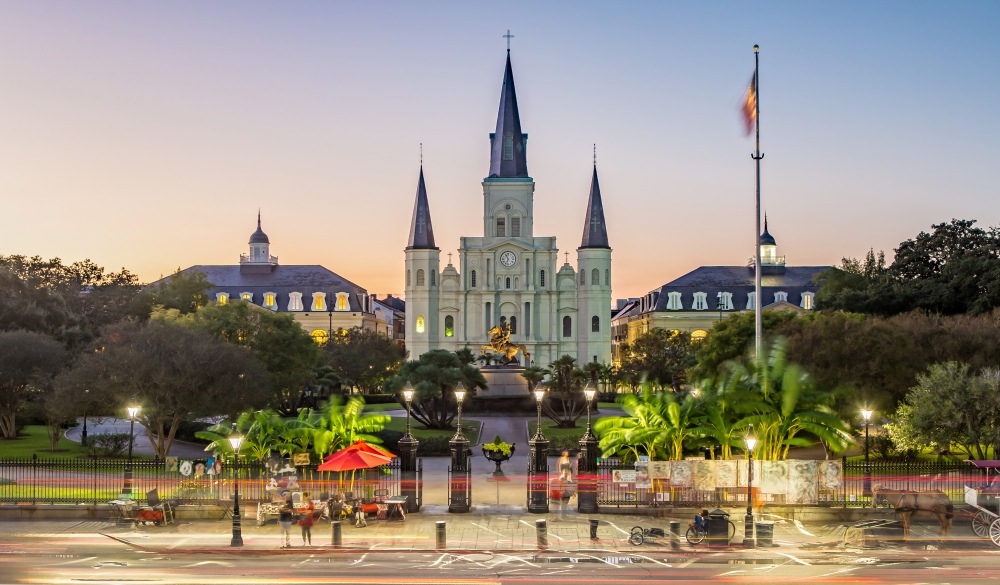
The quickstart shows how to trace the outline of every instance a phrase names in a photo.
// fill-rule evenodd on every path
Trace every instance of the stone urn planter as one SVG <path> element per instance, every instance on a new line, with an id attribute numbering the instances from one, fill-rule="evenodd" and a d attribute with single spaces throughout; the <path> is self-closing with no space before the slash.
<path id="1" fill-rule="evenodd" d="M 496 468 L 492 475 L 494 477 L 503 477 L 504 475 L 500 465 L 511 458 L 515 450 L 515 444 L 507 444 L 501 441 L 498 435 L 493 442 L 482 445 L 482 451 L 485 458 L 495 464 Z"/>

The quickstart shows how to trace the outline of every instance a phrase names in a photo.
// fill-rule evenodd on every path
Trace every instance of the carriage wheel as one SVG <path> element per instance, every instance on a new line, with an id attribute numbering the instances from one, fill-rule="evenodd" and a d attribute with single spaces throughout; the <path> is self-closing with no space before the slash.
<path id="1" fill-rule="evenodd" d="M 977 536 L 982 538 L 988 536 L 991 525 L 993 521 L 993 517 L 985 511 L 979 511 L 972 519 L 972 529 Z"/>
<path id="2" fill-rule="evenodd" d="M 989 531 L 989 536 L 990 538 L 996 546 L 1000 546 L 1000 518 L 998 518 L 990 524 Z"/>
<path id="3" fill-rule="evenodd" d="M 632 532 L 629 537 L 629 542 L 633 545 L 637 546 L 643 544 L 644 539 L 643 534 L 640 529 L 640 532 Z"/>

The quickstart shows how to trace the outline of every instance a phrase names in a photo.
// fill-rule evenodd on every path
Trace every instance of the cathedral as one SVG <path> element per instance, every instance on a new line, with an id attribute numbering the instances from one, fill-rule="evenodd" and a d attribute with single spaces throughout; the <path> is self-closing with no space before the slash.
<path id="1" fill-rule="evenodd" d="M 461 237 L 457 267 L 450 262 L 441 270 L 440 250 L 434 240 L 429 199 L 421 166 L 408 241 L 405 249 L 406 345 L 413 359 L 432 349 L 458 350 L 466 347 L 477 354 L 490 340 L 490 329 L 507 326 L 511 343 L 524 346 L 530 359 L 517 355 L 519 364 L 545 367 L 563 355 L 573 356 L 580 365 L 589 362 L 610 363 L 611 354 L 611 254 L 596 167 L 593 171 L 581 241 L 577 249 L 575 267 L 569 263 L 569 253 L 560 267 L 556 238 L 534 235 L 533 201 L 535 184 L 527 170 L 526 135 L 521 128 L 510 57 L 508 50 L 495 133 L 490 134 L 491 155 L 488 175 L 483 181 L 483 235 Z"/>

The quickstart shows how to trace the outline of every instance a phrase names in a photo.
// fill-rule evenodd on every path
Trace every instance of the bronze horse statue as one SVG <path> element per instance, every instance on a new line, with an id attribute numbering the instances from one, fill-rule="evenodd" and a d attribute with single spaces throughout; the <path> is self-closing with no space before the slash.
<path id="1" fill-rule="evenodd" d="M 937 517 L 940 524 L 939 536 L 946 537 L 952 525 L 954 507 L 949 497 L 943 492 L 939 490 L 918 491 L 887 488 L 877 484 L 872 490 L 872 507 L 876 508 L 880 499 L 886 500 L 900 517 L 903 526 L 904 538 L 909 539 L 910 520 L 913 515 L 922 512 L 933 514 Z"/>
<path id="2" fill-rule="evenodd" d="M 487 333 L 491 336 L 490 343 L 482 347 L 482 354 L 489 352 L 500 355 L 500 362 L 503 366 L 515 361 L 515 357 L 519 351 L 524 355 L 525 365 L 530 364 L 530 356 L 525 345 L 519 344 L 514 344 L 510 342 L 510 331 L 508 325 L 504 324 L 491 328 Z"/>

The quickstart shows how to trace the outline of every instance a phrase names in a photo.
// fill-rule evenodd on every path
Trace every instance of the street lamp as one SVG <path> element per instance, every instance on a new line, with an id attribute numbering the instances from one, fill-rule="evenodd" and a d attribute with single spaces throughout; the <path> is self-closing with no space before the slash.
<path id="1" fill-rule="evenodd" d="M 411 401 L 412 401 L 414 394 L 414 389 L 410 382 L 407 382 L 403 391 L 403 395 L 406 406 L 407 413 L 406 430 L 404 437 L 406 439 L 412 439 L 411 431 L 410 418 Z"/>
<path id="2" fill-rule="evenodd" d="M 754 548 L 756 543 L 753 536 L 754 532 L 754 522 L 752 508 L 752 491 L 753 469 L 752 461 L 753 459 L 753 451 L 757 441 L 753 431 L 753 427 L 750 423 L 748 432 L 744 440 L 748 459 L 747 505 L 747 513 L 745 517 L 745 535 L 743 545 L 746 548 Z"/>
<path id="3" fill-rule="evenodd" d="M 461 382 L 458 382 L 454 392 L 457 403 L 457 429 L 453 440 L 460 440 L 465 438 L 462 431 L 461 420 L 462 407 L 466 393 L 465 389 Z"/>
<path id="4" fill-rule="evenodd" d="M 537 411 L 536 432 L 532 440 L 536 441 L 545 440 L 541 426 L 541 416 L 543 400 L 545 395 L 545 390 L 537 389 L 534 392 L 537 404 Z"/>
<path id="5" fill-rule="evenodd" d="M 132 492 L 132 478 L 133 474 L 132 465 L 132 458 L 134 438 L 134 425 L 135 419 L 142 407 L 134 405 L 126 408 L 130 421 L 130 437 L 127 466 L 125 470 L 125 484 L 122 493 L 131 496 Z"/>
<path id="6" fill-rule="evenodd" d="M 587 428 L 584 437 L 593 437 L 591 430 L 591 409 L 592 403 L 596 394 L 596 391 L 593 387 L 591 382 L 588 382 L 584 390 L 584 392 L 587 404 Z"/>
<path id="7" fill-rule="evenodd" d="M 228 439 L 233 450 L 235 458 L 234 465 L 234 505 L 232 519 L 232 532 L 231 547 L 239 547 L 243 546 L 243 542 L 241 534 L 241 516 L 239 506 L 239 451 L 243 441 L 244 437 L 237 432 Z"/>
<path id="8" fill-rule="evenodd" d="M 88 446 L 87 418 L 87 406 L 89 402 L 89 397 L 85 397 L 84 413 L 83 420 L 83 425 L 81 439 L 81 445 L 84 447 Z M 84 389 L 85 395 L 89 393 L 89 389 Z"/>
<path id="9" fill-rule="evenodd" d="M 861 411 L 865 424 L 865 464 L 864 475 L 863 496 L 871 496 L 871 479 L 869 455 L 869 423 L 874 411 L 865 407 Z"/>

